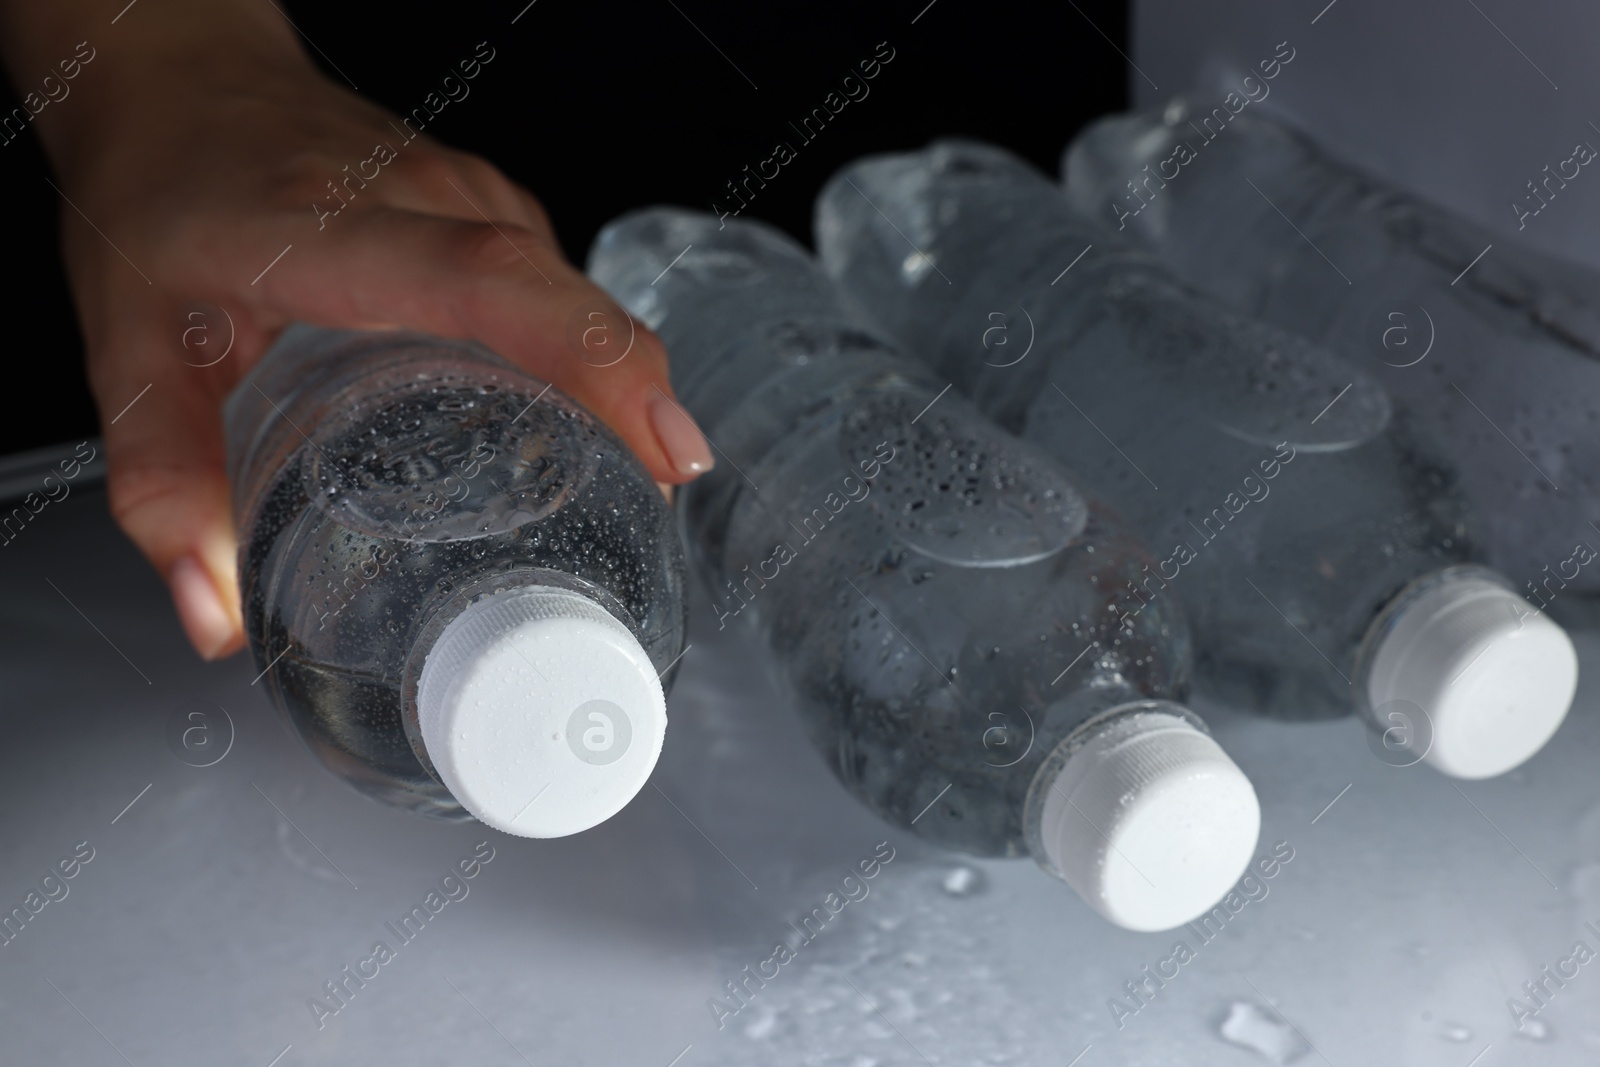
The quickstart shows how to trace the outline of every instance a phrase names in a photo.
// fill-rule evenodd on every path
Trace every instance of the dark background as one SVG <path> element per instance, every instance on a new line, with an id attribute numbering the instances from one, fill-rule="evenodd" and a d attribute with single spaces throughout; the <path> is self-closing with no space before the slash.
<path id="1" fill-rule="evenodd" d="M 1053 173 L 1058 152 L 1078 126 L 1101 113 L 1126 107 L 1127 4 L 1077 0 L 1077 4 L 902 0 L 889 3 L 695 0 L 535 0 L 486 4 L 393 2 L 302 3 L 282 3 L 326 71 L 395 111 L 408 112 L 484 40 L 497 52 L 463 100 L 449 104 L 427 131 L 447 143 L 484 155 L 542 199 L 570 258 L 579 262 L 598 227 L 627 208 L 672 201 L 709 210 L 714 198 L 727 203 L 724 184 L 771 155 L 775 143 L 786 139 L 799 153 L 752 201 L 746 214 L 773 222 L 808 243 L 811 199 L 832 170 L 860 154 L 917 147 L 942 134 L 972 135 L 1008 146 Z M 0 423 L 0 455 L 96 433 L 98 422 L 82 373 L 82 346 L 56 243 L 59 207 L 37 139 L 31 132 L 0 150 L 0 202 L 9 205 L 8 247 L 12 262 L 29 264 L 9 289 L 13 345 L 29 349 L 29 380 L 11 385 L 23 397 Z M 790 129 L 881 43 L 895 49 L 861 100 L 850 103 L 808 144 Z"/>

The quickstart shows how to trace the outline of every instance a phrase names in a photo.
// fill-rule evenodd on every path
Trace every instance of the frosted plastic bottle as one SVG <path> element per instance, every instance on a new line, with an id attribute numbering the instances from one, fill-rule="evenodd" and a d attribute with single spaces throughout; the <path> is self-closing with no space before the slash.
<path id="1" fill-rule="evenodd" d="M 587 829 L 619 811 L 645 783 L 659 755 L 666 721 L 662 675 L 684 644 L 683 558 L 670 513 L 649 474 L 612 432 L 571 400 L 476 344 L 402 332 L 336 332 L 298 325 L 290 327 L 230 396 L 225 413 L 246 630 L 263 685 L 319 760 L 357 788 L 386 802 L 446 819 L 471 816 L 513 835 L 553 838 Z"/>
<path id="2" fill-rule="evenodd" d="M 590 256 L 590 274 L 667 342 L 678 395 L 727 461 L 685 490 L 680 504 L 692 557 L 712 587 L 718 624 L 752 624 L 768 643 L 785 688 L 794 691 L 811 739 L 847 788 L 885 819 L 938 844 L 985 856 L 1032 855 L 1109 920 L 1132 929 L 1169 929 L 1213 905 L 1247 865 L 1259 831 L 1259 808 L 1251 784 L 1180 700 L 1188 687 L 1189 642 L 1180 610 L 1170 601 L 1124 621 L 1117 602 L 1150 561 L 1121 521 L 1088 498 L 1044 455 L 999 430 L 862 326 L 804 250 L 767 226 L 681 210 L 657 209 L 627 215 L 604 228 Z"/>
<path id="3" fill-rule="evenodd" d="M 1147 242 L 1192 282 L 1243 310 L 1324 343 L 1368 370 L 1415 411 L 1455 460 L 1480 511 L 1487 555 L 1536 602 L 1591 616 L 1600 608 L 1600 565 L 1595 565 L 1600 496 L 1600 272 L 1528 249 L 1328 158 L 1308 141 L 1251 108 L 1230 120 L 1196 112 L 1181 97 L 1164 110 L 1103 119 L 1078 136 L 1063 162 L 1070 196 L 1080 209 Z M 1535 222 L 1525 214 L 1561 193 L 1562 178 L 1549 174 L 1511 206 L 1527 227 L 1555 222 L 1560 203 Z"/>
<path id="4" fill-rule="evenodd" d="M 1084 483 L 1128 516 L 1160 559 L 1133 594 L 1149 610 L 1177 591 L 1188 606 L 1197 647 L 1196 686 L 1213 696 L 1288 718 L 1331 717 L 1359 709 L 1394 762 L 1424 759 L 1451 776 L 1482 777 L 1504 772 L 1534 754 L 1559 726 L 1575 689 L 1576 659 L 1566 633 L 1524 601 L 1501 575 L 1476 564 L 1469 521 L 1450 469 L 1425 448 L 1406 415 L 1367 374 L 1296 337 L 1231 314 L 1175 280 L 1153 257 L 1073 212 L 1046 177 L 998 148 L 950 141 L 917 153 L 869 158 L 848 167 L 826 185 L 816 212 L 823 265 L 883 323 L 1000 421 L 1069 464 Z"/>

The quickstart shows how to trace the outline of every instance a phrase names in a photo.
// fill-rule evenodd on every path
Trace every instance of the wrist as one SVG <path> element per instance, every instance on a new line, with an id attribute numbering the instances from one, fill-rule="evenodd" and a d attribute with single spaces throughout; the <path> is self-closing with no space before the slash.
<path id="1" fill-rule="evenodd" d="M 189 4 L 151 10 L 149 19 L 85 38 L 82 30 L 48 34 L 60 57 L 52 62 L 75 61 L 79 64 L 68 98 L 24 108 L 38 115 L 33 124 L 54 167 L 67 187 L 78 185 L 132 131 L 158 124 L 172 131 L 183 127 L 186 114 L 230 96 L 262 96 L 287 83 L 320 78 L 287 21 L 267 6 L 266 17 L 223 3 L 187 11 Z M 14 75 L 27 94 L 27 73 L 13 65 Z M 46 45 L 29 48 L 37 58 L 51 54 Z M 48 71 L 60 80 L 70 67 Z"/>

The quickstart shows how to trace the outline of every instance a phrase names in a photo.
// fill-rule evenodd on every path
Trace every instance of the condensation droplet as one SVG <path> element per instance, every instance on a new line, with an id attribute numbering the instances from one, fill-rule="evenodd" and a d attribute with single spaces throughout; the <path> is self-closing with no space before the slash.
<path id="1" fill-rule="evenodd" d="M 950 870 L 943 878 L 941 884 L 945 893 L 954 897 L 970 897 L 983 892 L 987 887 L 988 881 L 986 876 L 981 870 L 966 866 L 959 866 Z"/>

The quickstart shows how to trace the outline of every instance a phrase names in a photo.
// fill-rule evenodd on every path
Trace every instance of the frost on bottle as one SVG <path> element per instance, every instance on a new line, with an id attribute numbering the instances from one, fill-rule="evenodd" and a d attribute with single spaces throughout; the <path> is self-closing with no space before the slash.
<path id="1" fill-rule="evenodd" d="M 1502 576 L 1476 563 L 1469 519 L 1450 468 L 1425 445 L 1408 416 L 1369 375 L 1298 338 L 1227 312 L 1175 280 L 1152 256 L 1074 212 L 1045 177 L 998 148 L 948 141 L 919 153 L 871 158 L 851 166 L 827 185 L 818 204 L 818 240 L 824 264 L 885 326 L 929 359 L 1002 423 L 1070 464 L 1076 475 L 1130 518 L 1160 559 L 1139 593 L 1153 607 L 1177 590 L 1188 606 L 1195 634 L 1198 686 L 1218 697 L 1286 718 L 1321 718 L 1360 710 L 1399 762 L 1423 758 L 1452 776 L 1483 777 L 1517 766 L 1546 742 L 1565 715 L 1575 687 L 1576 657 L 1565 633 L 1522 599 Z"/>
<path id="2" fill-rule="evenodd" d="M 1592 524 L 1600 515 L 1600 272 L 1524 247 L 1335 161 L 1305 139 L 1252 109 L 1223 123 L 1179 98 L 1164 110 L 1106 119 L 1088 128 L 1069 149 L 1064 165 L 1069 196 L 1080 209 L 1151 244 L 1192 282 L 1246 311 L 1328 345 L 1369 370 L 1411 407 L 1455 458 L 1480 512 L 1487 555 L 1539 604 L 1587 615 L 1600 610 L 1599 542 Z M 1525 191 L 1510 207 L 1522 227 L 1556 222 L 1565 183 L 1556 175 Z"/>
<path id="3" fill-rule="evenodd" d="M 1171 928 L 1215 903 L 1248 862 L 1259 830 L 1259 810 L 1251 784 L 1180 701 L 1188 688 L 1189 643 L 1181 612 L 1169 601 L 1134 614 L 1118 609 L 1151 562 L 1121 521 L 1085 496 L 1046 456 L 999 430 L 862 325 L 802 248 L 764 225 L 657 208 L 625 216 L 603 230 L 590 257 L 590 273 L 668 343 L 678 395 L 728 460 L 685 490 L 681 502 L 691 555 L 712 589 L 718 625 L 753 625 L 765 639 L 814 743 L 847 788 L 883 818 L 938 844 L 981 855 L 1032 855 L 1111 921 L 1136 929 Z"/>
<path id="4" fill-rule="evenodd" d="M 476 344 L 402 332 L 335 332 L 299 325 L 289 328 L 228 399 L 226 425 L 246 630 L 264 686 L 319 760 L 359 789 L 390 804 L 449 819 L 471 816 L 513 835 L 551 838 L 587 829 L 619 811 L 644 784 L 659 754 L 666 720 L 661 674 L 684 647 L 683 559 L 670 514 L 649 474 L 610 430 L 569 399 Z"/>

